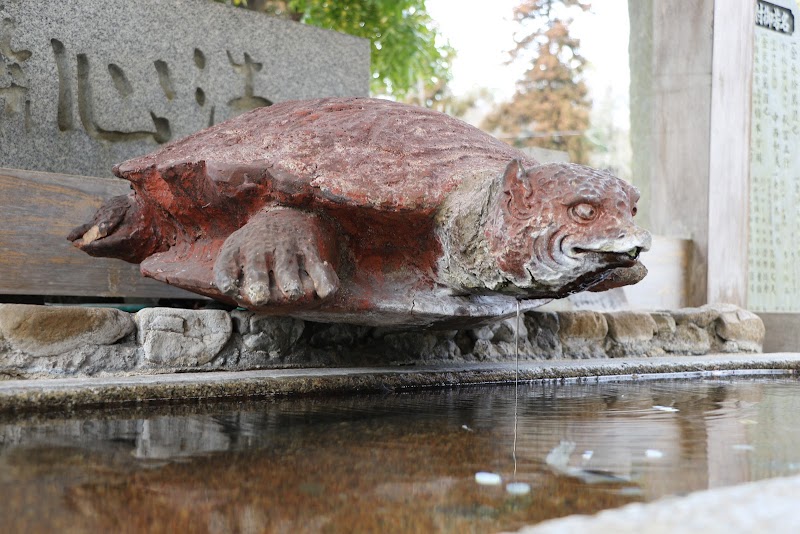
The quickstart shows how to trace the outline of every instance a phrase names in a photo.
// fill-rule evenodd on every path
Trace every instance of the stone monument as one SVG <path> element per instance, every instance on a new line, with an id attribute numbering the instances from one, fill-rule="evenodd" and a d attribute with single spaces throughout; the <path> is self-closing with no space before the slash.
<path id="1" fill-rule="evenodd" d="M 113 165 L 257 107 L 292 99 L 331 96 L 367 96 L 369 87 L 369 41 L 203 0 L 78 0 L 67 2 L 32 2 L 21 0 L 0 0 L 0 167 L 92 176 L 110 176 Z"/>
<path id="2" fill-rule="evenodd" d="M 112 176 L 112 166 L 256 107 L 291 99 L 330 96 L 367 96 L 370 78 L 370 41 L 205 0 L 74 0 L 67 2 L 33 2 L 22 0 L 0 0 L 0 227 L 12 230 L 0 233 L 0 250 L 16 252 L 0 255 L 0 295 L 160 298 L 193 298 L 190 294 L 141 278 L 137 267 L 114 260 L 92 262 L 62 239 L 69 229 L 89 218 L 105 198 L 126 192 L 130 186 Z"/>
<path id="3" fill-rule="evenodd" d="M 748 307 L 757 312 L 800 312 L 800 199 L 800 91 L 800 33 L 796 28 L 798 8 L 793 0 L 774 0 L 770 2 L 759 0 L 756 7 L 756 23 L 752 97 L 751 171 Z"/>

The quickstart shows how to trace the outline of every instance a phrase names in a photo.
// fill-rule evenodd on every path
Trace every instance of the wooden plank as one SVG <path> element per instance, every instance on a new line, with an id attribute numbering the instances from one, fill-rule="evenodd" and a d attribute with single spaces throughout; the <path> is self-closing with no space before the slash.
<path id="1" fill-rule="evenodd" d="M 65 175 L 22 170 L 0 168 L 0 294 L 93 296 L 104 297 L 199 298 L 198 296 L 143 277 L 136 266 L 116 259 L 93 258 L 73 247 L 65 238 L 72 228 L 89 220 L 104 199 L 130 191 L 127 182 L 115 179 Z"/>
<path id="2" fill-rule="evenodd" d="M 640 56 L 634 66 L 648 71 L 633 76 L 643 87 L 634 87 L 636 110 L 653 115 L 641 126 L 652 125 L 647 141 L 637 144 L 637 150 L 649 149 L 648 153 L 635 156 L 639 160 L 649 157 L 651 177 L 648 211 L 651 230 L 657 234 L 691 239 L 692 245 L 688 268 L 688 295 L 691 306 L 711 302 L 728 302 L 746 306 L 749 155 L 750 83 L 752 64 L 754 9 L 752 2 L 676 0 L 665 1 L 651 0 L 641 5 L 635 2 L 638 21 L 652 24 L 652 62 Z"/>
<path id="3" fill-rule="evenodd" d="M 723 302 L 732 303 L 742 307 L 747 306 L 750 146 L 751 92 L 754 40 L 755 10 L 752 2 L 732 2 L 728 0 L 716 0 L 714 4 L 714 22 L 711 105 L 708 225 L 708 258 L 707 299 L 708 303 Z"/>

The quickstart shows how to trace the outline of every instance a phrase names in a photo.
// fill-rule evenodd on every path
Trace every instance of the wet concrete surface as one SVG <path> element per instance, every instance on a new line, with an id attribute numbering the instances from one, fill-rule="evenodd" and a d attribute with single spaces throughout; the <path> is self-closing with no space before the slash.
<path id="1" fill-rule="evenodd" d="M 710 375 L 692 380 L 558 381 L 414 391 L 396 390 L 336 397 L 273 398 L 167 406 L 110 406 L 38 412 L 4 411 L 0 418 L 0 521 L 12 532 L 484 532 L 508 530 L 571 514 L 591 514 L 605 509 L 800 472 L 800 396 L 793 376 Z M 482 485 L 475 482 L 478 471 L 500 475 L 501 485 Z M 526 483 L 531 491 L 520 496 L 508 492 L 507 483 Z M 556 460 L 551 452 L 567 443 L 571 452 Z"/>

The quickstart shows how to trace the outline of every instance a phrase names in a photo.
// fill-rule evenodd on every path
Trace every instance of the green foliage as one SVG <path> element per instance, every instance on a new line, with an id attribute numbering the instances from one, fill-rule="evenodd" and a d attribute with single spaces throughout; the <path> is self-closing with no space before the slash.
<path id="1" fill-rule="evenodd" d="M 252 0 L 228 0 L 228 3 L 266 12 L 311 25 L 369 39 L 371 43 L 371 90 L 373 94 L 386 94 L 401 98 L 410 92 L 446 84 L 450 77 L 450 63 L 454 51 L 438 33 L 434 24 L 427 12 L 424 0 Z"/>
<path id="2" fill-rule="evenodd" d="M 511 101 L 502 105 L 485 120 L 484 127 L 509 136 L 517 147 L 534 146 L 569 152 L 571 161 L 585 163 L 589 155 L 589 144 L 584 134 L 588 128 L 591 105 L 582 75 L 587 60 L 579 53 L 579 41 L 569 34 L 570 20 L 567 15 L 571 7 L 586 11 L 590 5 L 582 0 L 524 0 L 515 10 L 514 15 L 521 28 L 521 35 L 512 54 L 514 60 L 530 61 L 530 66 L 517 85 L 517 89 Z"/>

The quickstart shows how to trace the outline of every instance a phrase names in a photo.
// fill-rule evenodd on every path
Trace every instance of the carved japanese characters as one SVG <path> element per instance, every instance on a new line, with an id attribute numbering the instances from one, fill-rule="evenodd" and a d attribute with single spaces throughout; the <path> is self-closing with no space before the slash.
<path id="1" fill-rule="evenodd" d="M 190 0 L 138 0 L 134 2 L 97 2 L 90 0 L 38 3 L 0 0 L 0 167 L 85 176 L 109 176 L 113 165 L 255 108 L 292 98 L 368 95 L 369 88 L 369 41 L 213 2 Z"/>
<path id="2" fill-rule="evenodd" d="M 605 172 L 574 164 L 538 164 L 517 150 L 460 121 L 429 110 L 376 99 L 329 99 L 286 102 L 255 110 L 168 145 L 154 153 L 116 166 L 114 173 L 132 182 L 133 193 L 107 201 L 92 221 L 74 230 L 68 238 L 87 253 L 141 263 L 142 274 L 222 301 L 265 312 L 320 320 L 375 324 L 463 324 L 513 312 L 519 299 L 527 310 L 548 300 L 586 289 L 604 289 L 637 282 L 646 272 L 636 257 L 650 245 L 650 235 L 633 223 L 638 195 L 635 188 Z"/>

